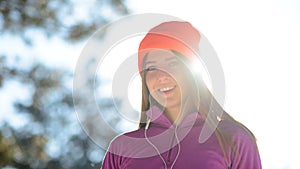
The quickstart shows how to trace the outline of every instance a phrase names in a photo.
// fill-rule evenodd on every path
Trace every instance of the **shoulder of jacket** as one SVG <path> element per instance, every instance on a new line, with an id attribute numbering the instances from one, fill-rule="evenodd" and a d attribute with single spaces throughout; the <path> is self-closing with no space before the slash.
<path id="1" fill-rule="evenodd" d="M 144 133 L 144 129 L 138 129 L 136 130 L 135 130 L 127 132 L 122 133 L 114 137 L 110 142 L 111 145 L 118 145 L 126 143 L 126 140 L 130 140 L 130 138 L 143 138 L 144 136 L 143 131 Z"/>
<path id="2" fill-rule="evenodd" d="M 222 131 L 227 133 L 230 134 L 233 139 L 233 141 L 237 139 L 239 140 L 242 139 L 247 139 L 245 140 L 251 139 L 252 141 L 252 133 L 246 126 L 241 123 L 229 120 L 222 120 L 219 125 L 220 125 Z"/>

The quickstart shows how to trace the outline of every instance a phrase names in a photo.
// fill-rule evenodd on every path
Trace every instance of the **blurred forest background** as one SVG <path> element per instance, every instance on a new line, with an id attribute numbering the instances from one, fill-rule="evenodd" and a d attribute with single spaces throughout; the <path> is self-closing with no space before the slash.
<path id="1" fill-rule="evenodd" d="M 74 105 L 84 106 L 91 116 L 96 113 L 87 106 L 90 96 L 83 95 L 74 103 L 72 96 L 74 73 L 74 68 L 85 44 L 97 29 L 128 14 L 145 13 L 163 13 L 183 18 L 191 22 L 205 34 L 210 40 L 220 56 L 226 79 L 226 110 L 252 130 L 258 139 L 262 159 L 263 167 L 270 169 L 299 169 L 299 138 L 294 134 L 298 132 L 298 103 L 300 82 L 298 76 L 299 68 L 300 4 L 298 0 L 276 1 L 240 1 L 236 0 L 226 1 L 219 0 L 213 1 L 204 0 L 200 1 L 177 1 L 99 0 L 0 0 L 0 169 L 89 169 L 100 168 L 102 159 L 105 152 L 105 146 L 114 134 L 112 130 L 104 127 L 106 122 L 115 126 L 122 126 L 120 117 L 114 116 L 115 108 L 110 97 L 103 96 L 102 92 L 94 92 L 101 97 L 95 97 L 97 106 L 105 110 L 104 122 L 93 118 L 95 125 L 91 124 L 89 116 L 86 127 L 98 135 L 96 139 L 89 137 L 82 127 L 83 123 L 78 121 Z M 86 84 L 94 87 L 92 83 L 96 82 L 97 90 L 108 84 L 102 76 Z M 109 30 L 96 40 L 102 41 L 108 37 Z M 109 135 L 101 135 L 102 131 Z M 273 152 L 275 146 L 277 154 Z"/>
<path id="2" fill-rule="evenodd" d="M 0 91 L 7 86 L 21 86 L 28 95 L 27 99 L 18 99 L 13 100 L 13 111 L 20 117 L 14 123 L 4 118 L 0 119 L 0 168 L 37 169 L 47 168 L 48 169 L 64 169 L 75 168 L 79 169 L 100 168 L 102 157 L 105 151 L 95 144 L 84 132 L 80 126 L 73 106 L 72 89 L 72 80 L 73 76 L 71 71 L 60 67 L 56 68 L 50 67 L 41 62 L 34 62 L 28 67 L 18 63 L 24 55 L 13 56 L 2 51 L 5 46 L 0 46 Z M 56 37 L 62 39 L 67 43 L 74 44 L 87 39 L 95 31 L 102 26 L 119 17 L 129 14 L 130 12 L 125 2 L 121 0 L 101 0 L 89 1 L 89 10 L 84 10 L 85 13 L 78 15 L 74 9 L 80 8 L 79 4 L 74 0 L 0 0 L 0 41 L 5 36 L 10 36 L 25 44 L 27 50 L 32 50 L 37 43 L 32 36 L 34 33 L 41 34 L 47 38 L 51 38 Z M 0 116 L 4 116 L 9 111 L 5 107 L 1 107 Z M 7 98 L 2 91 L 0 96 L 2 100 Z M 99 100 L 102 104 L 109 103 L 104 100 Z M 112 105 L 107 104 L 105 108 L 110 109 Z M 19 93 L 20 98 L 22 98 L 23 93 Z M 19 122 L 23 125 L 14 125 Z M 8 42 L 7 45 L 15 45 Z"/>

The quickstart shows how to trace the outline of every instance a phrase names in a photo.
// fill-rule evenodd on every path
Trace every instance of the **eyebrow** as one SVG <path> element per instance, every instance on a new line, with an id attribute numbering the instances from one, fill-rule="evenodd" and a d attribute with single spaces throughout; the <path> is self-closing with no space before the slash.
<path id="1" fill-rule="evenodd" d="M 166 58 L 165 60 L 167 61 L 174 60 L 178 60 L 177 57 L 171 56 L 173 57 Z M 145 68 L 147 64 L 152 64 L 157 62 L 155 61 L 147 61 L 145 64 Z"/>
<path id="2" fill-rule="evenodd" d="M 147 61 L 144 66 L 146 67 L 147 64 L 157 63 L 154 61 Z"/>
<path id="3" fill-rule="evenodd" d="M 172 60 L 176 59 L 174 60 L 178 60 L 178 59 L 175 55 L 175 57 L 174 56 L 164 59 L 167 61 Z"/>

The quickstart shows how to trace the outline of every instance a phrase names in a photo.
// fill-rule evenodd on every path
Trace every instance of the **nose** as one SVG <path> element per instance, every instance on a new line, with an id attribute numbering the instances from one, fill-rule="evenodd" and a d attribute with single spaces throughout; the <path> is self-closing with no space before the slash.
<path id="1" fill-rule="evenodd" d="M 157 75 L 157 81 L 161 83 L 169 80 L 170 79 L 170 75 L 168 74 L 169 73 L 163 70 L 158 70 Z"/>

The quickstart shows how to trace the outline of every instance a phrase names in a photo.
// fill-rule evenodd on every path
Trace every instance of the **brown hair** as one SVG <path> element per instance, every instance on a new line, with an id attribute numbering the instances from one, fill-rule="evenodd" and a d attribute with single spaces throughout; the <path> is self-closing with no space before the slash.
<path id="1" fill-rule="evenodd" d="M 199 104 L 198 113 L 207 121 L 210 126 L 216 126 L 214 133 L 218 139 L 219 143 L 224 155 L 225 159 L 227 159 L 228 155 L 229 148 L 233 148 L 234 152 L 236 148 L 233 144 L 232 133 L 225 132 L 222 128 L 218 123 L 219 118 L 222 120 L 226 120 L 235 124 L 245 131 L 252 139 L 257 149 L 256 140 L 254 134 L 250 130 L 227 113 L 217 101 L 205 84 L 202 78 L 198 76 L 196 77 L 192 75 L 192 72 L 190 72 L 192 77 L 196 78 L 195 80 L 195 84 L 198 88 L 198 96 L 201 97 L 201 101 Z M 155 103 L 153 104 L 159 105 L 151 96 L 147 87 L 145 77 L 145 72 L 143 71 L 141 72 L 142 82 L 142 98 L 141 113 L 139 125 L 139 129 L 145 127 L 147 118 L 146 111 L 150 109 L 151 104 L 149 99 Z M 176 51 L 171 50 L 173 53 L 185 62 L 189 62 L 186 57 L 182 56 L 181 54 Z M 219 117 L 217 113 L 221 111 L 222 116 Z M 146 56 L 143 58 L 147 58 L 147 54 Z M 218 110 L 216 111 L 210 111 L 212 110 Z"/>

